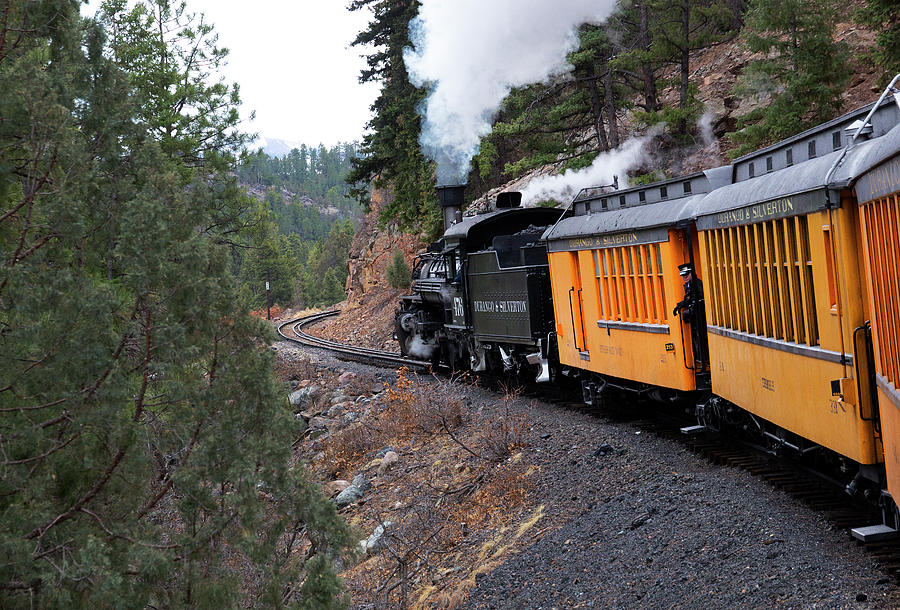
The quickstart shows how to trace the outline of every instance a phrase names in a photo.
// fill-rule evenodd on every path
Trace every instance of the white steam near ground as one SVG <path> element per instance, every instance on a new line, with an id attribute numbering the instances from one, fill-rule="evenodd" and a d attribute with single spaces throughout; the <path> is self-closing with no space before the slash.
<path id="1" fill-rule="evenodd" d="M 465 182 L 472 158 L 478 153 L 481 139 L 491 132 L 491 123 L 502 101 L 514 87 L 542 82 L 569 69 L 565 56 L 578 46 L 578 26 L 584 23 L 597 23 L 606 18 L 614 7 L 614 0 L 438 0 L 423 0 L 418 17 L 411 23 L 410 34 L 415 48 L 405 50 L 404 59 L 412 82 L 417 86 L 427 86 L 429 94 L 421 111 L 423 117 L 420 141 L 424 153 L 437 162 L 437 184 L 461 184 Z"/>

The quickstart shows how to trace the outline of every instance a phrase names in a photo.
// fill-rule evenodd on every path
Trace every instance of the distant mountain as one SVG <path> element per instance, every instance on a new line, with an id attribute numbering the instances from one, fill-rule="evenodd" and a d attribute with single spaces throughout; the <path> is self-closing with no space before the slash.
<path id="1" fill-rule="evenodd" d="M 299 149 L 302 143 L 298 142 L 274 138 L 268 138 L 261 136 L 250 146 L 250 150 L 256 150 L 262 148 L 265 153 L 272 157 L 283 157 L 290 153 L 292 149 L 297 148 Z"/>

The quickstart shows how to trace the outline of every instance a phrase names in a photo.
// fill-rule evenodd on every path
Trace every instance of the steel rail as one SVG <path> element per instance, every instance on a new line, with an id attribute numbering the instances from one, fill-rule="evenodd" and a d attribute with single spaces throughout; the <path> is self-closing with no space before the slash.
<path id="1" fill-rule="evenodd" d="M 425 370 L 432 366 L 431 362 L 412 359 L 387 351 L 369 349 L 340 343 L 313 336 L 303 331 L 303 328 L 339 314 L 341 310 L 330 310 L 301 318 L 289 320 L 278 325 L 277 332 L 285 340 L 310 347 L 320 348 L 329 352 L 340 358 L 374 364 L 385 364 L 403 366 L 416 370 Z M 290 327 L 289 331 L 284 329 Z"/>

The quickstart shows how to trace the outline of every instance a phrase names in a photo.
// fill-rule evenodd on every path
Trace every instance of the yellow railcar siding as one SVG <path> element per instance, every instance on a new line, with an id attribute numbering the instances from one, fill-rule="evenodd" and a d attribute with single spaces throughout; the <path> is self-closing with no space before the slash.
<path id="1" fill-rule="evenodd" d="M 861 235 L 863 266 L 867 282 L 869 316 L 873 324 L 873 338 L 882 442 L 888 490 L 897 502 L 900 497 L 900 391 L 900 283 L 900 193 L 896 192 L 861 205 L 859 222 Z"/>
<path id="2" fill-rule="evenodd" d="M 680 232 L 670 231 L 668 242 L 585 250 L 576 252 L 550 252 L 549 257 L 551 282 L 558 333 L 559 356 L 561 364 L 614 377 L 681 390 L 696 390 L 693 372 L 685 367 L 685 362 L 692 362 L 689 329 L 679 321 L 669 321 L 674 302 L 667 301 L 667 294 L 678 295 L 674 300 L 680 300 L 682 289 L 677 267 L 683 260 L 683 243 Z M 580 329 L 576 310 L 569 307 L 569 290 L 575 286 L 581 287 L 581 298 L 584 340 L 573 341 L 573 314 L 575 312 L 574 329 Z"/>
<path id="3" fill-rule="evenodd" d="M 860 407 L 868 417 L 868 405 L 859 406 L 856 393 L 848 392 L 846 396 L 832 396 L 831 381 L 853 376 L 853 367 L 841 361 L 842 354 L 853 352 L 848 341 L 854 327 L 864 322 L 861 308 L 853 302 L 853 295 L 861 293 L 859 282 L 853 271 L 856 264 L 855 237 L 840 228 L 852 226 L 852 213 L 842 209 L 736 226 L 700 231 L 701 260 L 712 300 L 708 307 L 712 391 L 764 419 L 862 463 L 876 463 L 879 454 L 872 423 L 860 420 Z M 849 304 L 841 317 L 833 306 L 838 291 Z M 826 250 L 835 239 L 832 267 L 827 264 Z"/>
<path id="4" fill-rule="evenodd" d="M 713 389 L 715 393 L 766 420 L 861 463 L 870 464 L 878 462 L 874 436 L 871 424 L 860 420 L 858 406 L 831 395 L 830 380 L 841 377 L 843 366 L 837 363 L 782 351 L 710 333 L 711 371 Z"/>
<path id="5" fill-rule="evenodd" d="M 896 388 L 900 387 L 900 305 L 900 233 L 900 194 L 894 194 L 862 206 L 862 223 L 867 261 L 870 269 L 870 307 L 875 329 L 876 370 Z"/>
<path id="6" fill-rule="evenodd" d="M 878 396 L 883 446 L 883 455 L 887 480 L 887 488 L 896 502 L 900 500 L 900 396 L 895 392 L 879 386 L 877 392 Z"/>

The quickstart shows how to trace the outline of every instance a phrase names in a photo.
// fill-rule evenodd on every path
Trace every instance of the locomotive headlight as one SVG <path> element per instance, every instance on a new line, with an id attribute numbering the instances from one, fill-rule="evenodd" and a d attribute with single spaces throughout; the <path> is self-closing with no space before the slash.
<path id="1" fill-rule="evenodd" d="M 400 325 L 402 329 L 408 333 L 412 333 L 415 329 L 416 323 L 416 318 L 414 314 L 408 313 L 400 317 Z"/>

